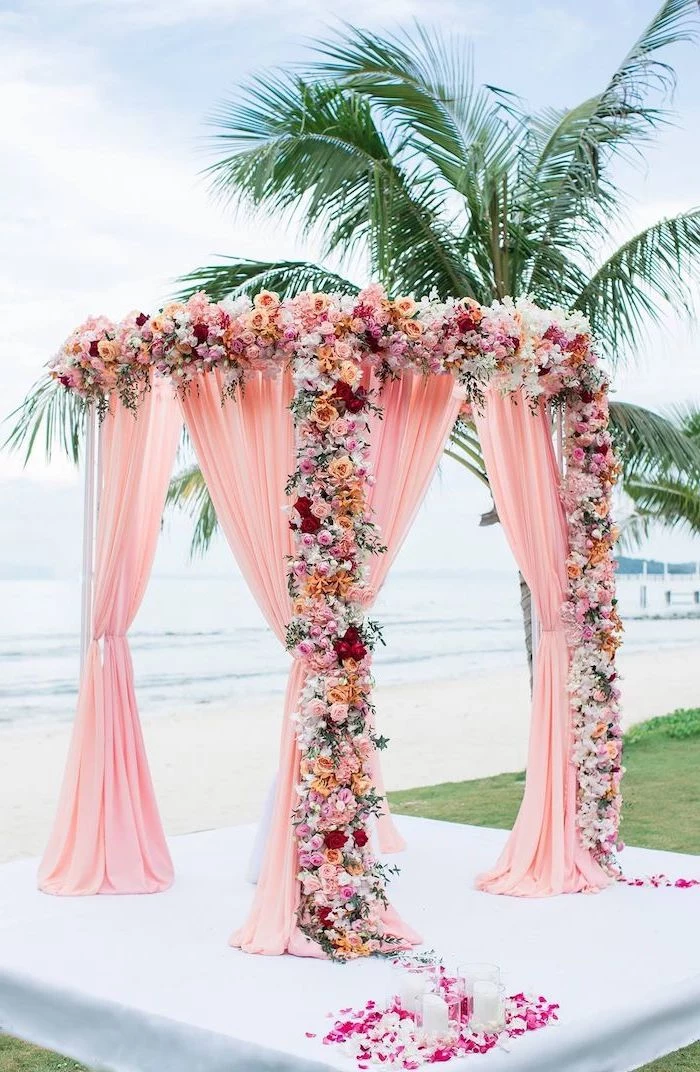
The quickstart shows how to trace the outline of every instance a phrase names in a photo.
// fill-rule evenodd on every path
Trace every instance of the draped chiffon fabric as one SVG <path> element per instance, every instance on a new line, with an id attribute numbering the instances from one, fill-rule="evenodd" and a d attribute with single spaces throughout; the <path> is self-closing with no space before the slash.
<path id="1" fill-rule="evenodd" d="M 405 370 L 399 378 L 389 380 L 382 385 L 372 384 L 374 388 L 380 387 L 381 416 L 375 415 L 372 420 L 370 437 L 374 483 L 370 490 L 369 503 L 387 550 L 384 554 L 372 557 L 370 564 L 370 584 L 376 597 L 381 589 L 420 507 L 436 469 L 464 398 L 464 392 L 450 375 L 424 376 L 420 372 Z M 372 767 L 374 786 L 385 801 L 376 825 L 380 851 L 387 853 L 400 851 L 405 848 L 405 842 L 392 820 L 386 800 L 380 753 L 375 751 Z"/>
<path id="2" fill-rule="evenodd" d="M 114 402 L 102 425 L 102 488 L 97 526 L 91 641 L 82 675 L 75 722 L 56 817 L 39 872 L 39 887 L 47 893 L 67 895 L 125 893 L 151 893 L 166 889 L 172 882 L 173 870 L 155 800 L 134 693 L 133 668 L 126 633 L 142 601 L 154 557 L 165 497 L 182 422 L 170 385 L 158 380 L 144 398 L 137 415 Z"/>
<path id="3" fill-rule="evenodd" d="M 566 592 L 567 528 L 560 493 L 560 473 L 555 456 L 548 413 L 543 403 L 534 410 L 521 391 L 505 397 L 492 385 L 485 392 L 484 405 L 474 413 L 496 510 L 518 565 L 530 589 L 541 631 L 534 667 L 531 724 L 526 781 L 523 802 L 503 853 L 493 869 L 476 880 L 480 889 L 491 893 L 533 897 L 599 890 L 611 881 L 581 843 L 576 828 L 576 768 L 572 758 L 572 727 L 567 686 L 569 654 L 561 612 Z"/>
<path id="4" fill-rule="evenodd" d="M 294 552 L 284 488 L 295 467 L 294 429 L 289 407 L 294 389 L 289 371 L 275 378 L 264 378 L 259 372 L 250 376 L 234 404 L 222 404 L 220 373 L 212 372 L 202 375 L 182 401 L 183 412 L 219 521 L 244 575 L 265 616 L 282 644 L 292 611 L 287 585 L 287 557 Z M 305 678 L 304 664 L 296 659 L 292 664 L 285 701 L 274 804 L 253 904 L 247 920 L 232 936 L 230 942 L 248 952 L 277 955 L 287 952 L 302 956 L 323 956 L 321 949 L 303 935 L 296 925 L 299 891 L 296 844 L 292 822 L 300 760 L 293 719 Z M 385 931 L 406 948 L 420 939 L 389 906 L 384 916 Z"/>

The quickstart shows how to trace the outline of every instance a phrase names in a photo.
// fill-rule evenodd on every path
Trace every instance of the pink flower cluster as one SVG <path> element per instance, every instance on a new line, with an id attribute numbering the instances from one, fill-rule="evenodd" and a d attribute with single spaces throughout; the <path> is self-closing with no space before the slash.
<path id="1" fill-rule="evenodd" d="M 557 1020 L 558 1005 L 548 1002 L 546 998 L 518 993 L 506 999 L 505 1028 L 499 1033 L 476 1033 L 465 1022 L 444 1038 L 427 1037 L 416 1026 L 414 1015 L 404 1009 L 395 1001 L 385 1008 L 370 1000 L 360 1010 L 344 1009 L 322 1041 L 327 1045 L 338 1045 L 349 1059 L 354 1059 L 359 1069 L 366 1069 L 375 1064 L 391 1069 L 414 1070 L 425 1064 L 445 1062 L 472 1054 L 483 1054 L 506 1041 L 547 1026 Z M 445 975 L 442 982 L 448 988 L 456 981 Z"/>

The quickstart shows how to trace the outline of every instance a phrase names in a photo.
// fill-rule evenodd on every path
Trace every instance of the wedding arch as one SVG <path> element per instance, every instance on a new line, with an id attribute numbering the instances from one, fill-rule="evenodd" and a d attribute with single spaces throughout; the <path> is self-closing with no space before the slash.
<path id="1" fill-rule="evenodd" d="M 201 294 L 166 306 L 154 316 L 134 312 L 119 323 L 93 317 L 73 332 L 52 364 L 50 375 L 83 398 L 101 420 L 100 506 L 95 544 L 94 591 L 86 616 L 90 632 L 72 741 L 54 828 L 40 868 L 39 887 L 54 894 L 151 893 L 168 888 L 174 874 L 156 805 L 138 718 L 127 632 L 142 599 L 152 564 L 166 490 L 184 420 L 224 533 L 265 618 L 293 658 L 286 696 L 273 815 L 251 913 L 230 941 L 248 952 L 352 958 L 420 941 L 386 900 L 387 871 L 377 853 L 402 847 L 384 801 L 370 662 L 379 627 L 368 614 L 429 484 L 454 421 L 470 415 L 477 425 L 494 501 L 519 568 L 531 589 L 540 629 L 534 668 L 531 738 L 523 803 L 501 859 L 478 883 L 487 892 L 531 896 L 598 890 L 614 881 L 620 809 L 621 737 L 615 658 L 621 628 L 615 601 L 611 494 L 618 470 L 608 425 L 607 383 L 587 323 L 581 315 L 505 299 L 486 308 L 469 299 L 391 299 L 373 284 L 356 296 L 308 293 L 284 301 L 271 292 L 214 304 Z M 552 439 L 552 413 L 559 414 L 564 462 L 562 474 Z"/>

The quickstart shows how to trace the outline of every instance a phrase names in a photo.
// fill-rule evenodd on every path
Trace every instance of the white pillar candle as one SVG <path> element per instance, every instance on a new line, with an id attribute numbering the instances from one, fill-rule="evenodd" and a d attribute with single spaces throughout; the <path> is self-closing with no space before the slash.
<path id="1" fill-rule="evenodd" d="M 443 1036 L 449 1032 L 449 1012 L 447 1003 L 438 994 L 428 993 L 423 996 L 423 1029 L 425 1034 Z"/>
<path id="2" fill-rule="evenodd" d="M 419 1009 L 421 1000 L 425 991 L 426 981 L 423 975 L 419 973 L 404 972 L 399 980 L 398 995 L 399 1001 L 402 1009 L 415 1014 Z"/>
<path id="3" fill-rule="evenodd" d="M 475 980 L 473 986 L 473 1005 L 472 1018 L 475 1023 L 483 1025 L 498 1024 L 501 1019 L 501 1004 L 499 988 L 496 983 L 485 980 Z"/>

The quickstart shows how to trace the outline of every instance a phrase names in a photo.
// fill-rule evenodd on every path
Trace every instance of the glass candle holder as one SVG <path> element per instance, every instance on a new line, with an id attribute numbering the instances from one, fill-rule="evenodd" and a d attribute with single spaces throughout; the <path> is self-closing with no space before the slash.
<path id="1" fill-rule="evenodd" d="M 480 1033 L 497 1033 L 505 1027 L 505 987 L 490 980 L 481 980 L 474 981 L 472 1000 L 472 1012 L 469 1023 L 470 1029 Z"/>
<path id="2" fill-rule="evenodd" d="M 458 977 L 462 980 L 463 990 L 461 1008 L 462 1019 L 463 1023 L 469 1023 L 472 1017 L 473 1009 L 473 991 L 474 983 L 478 981 L 485 981 L 500 985 L 500 969 L 497 965 L 488 963 L 470 963 L 459 966 L 457 970 Z"/>
<path id="3" fill-rule="evenodd" d="M 421 968 L 411 968 L 403 965 L 392 970 L 392 990 L 391 1001 L 399 1005 L 401 1009 L 414 1015 L 421 1014 L 423 996 L 435 989 L 431 975 Z"/>

